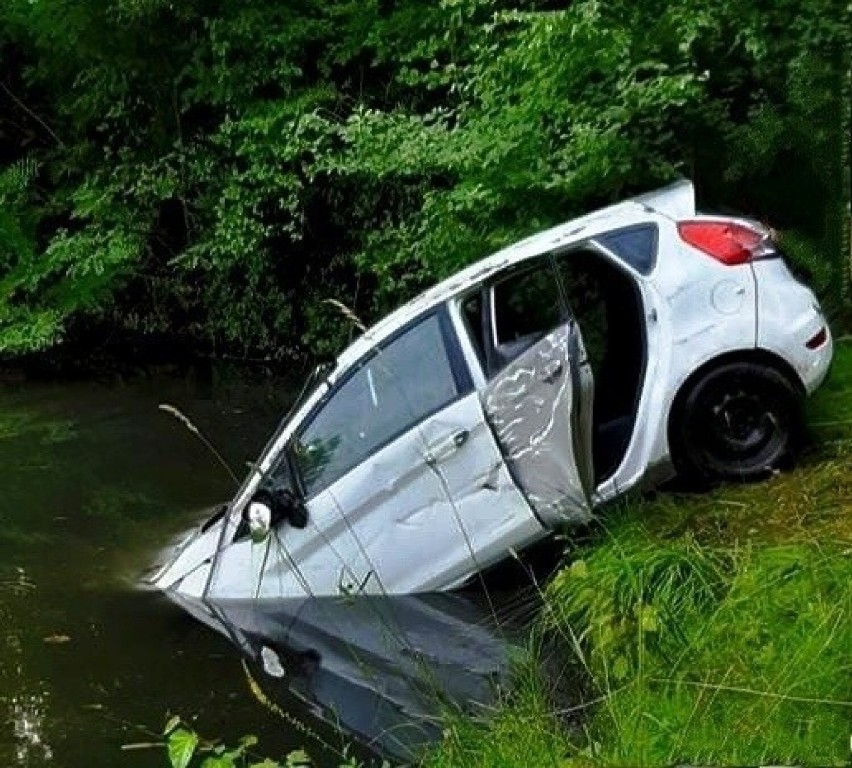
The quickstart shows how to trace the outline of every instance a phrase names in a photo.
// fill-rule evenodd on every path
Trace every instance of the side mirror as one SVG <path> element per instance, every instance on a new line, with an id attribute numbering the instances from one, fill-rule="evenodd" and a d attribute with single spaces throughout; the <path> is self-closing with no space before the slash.
<path id="1" fill-rule="evenodd" d="M 263 541 L 272 529 L 281 521 L 285 521 L 296 528 L 303 529 L 307 524 L 307 510 L 301 499 L 289 488 L 280 488 L 272 490 L 261 488 L 252 498 L 243 513 L 243 517 L 248 526 L 250 535 L 253 541 L 258 542 Z"/>
<path id="2" fill-rule="evenodd" d="M 250 537 L 254 543 L 258 543 L 266 539 L 271 529 L 273 513 L 271 508 L 261 501 L 251 501 L 244 512 L 244 518 L 248 525 Z"/>

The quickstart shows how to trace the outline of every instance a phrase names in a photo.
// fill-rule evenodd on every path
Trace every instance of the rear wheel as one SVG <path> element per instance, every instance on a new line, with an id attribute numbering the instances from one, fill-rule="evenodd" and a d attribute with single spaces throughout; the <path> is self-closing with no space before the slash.
<path id="1" fill-rule="evenodd" d="M 709 371 L 690 387 L 679 413 L 672 435 L 673 460 L 680 474 L 696 479 L 709 480 L 746 480 L 760 478 L 783 466 L 792 458 L 801 436 L 803 424 L 803 397 L 785 376 L 776 369 L 758 363 L 732 362 Z"/>

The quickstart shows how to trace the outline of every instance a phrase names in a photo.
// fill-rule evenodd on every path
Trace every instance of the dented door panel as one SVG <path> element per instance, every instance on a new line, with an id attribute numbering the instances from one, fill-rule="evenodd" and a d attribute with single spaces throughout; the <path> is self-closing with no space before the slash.
<path id="1" fill-rule="evenodd" d="M 249 597 L 363 594 L 395 594 L 442 589 L 505 557 L 510 547 L 523 547 L 546 533 L 509 475 L 485 420 L 477 394 L 472 392 L 410 430 L 338 480 L 308 503 L 308 525 L 302 530 L 283 525 L 260 545 L 245 539 L 226 548 L 208 594 Z M 457 446 L 452 439 L 459 433 L 467 435 Z"/>
<path id="2" fill-rule="evenodd" d="M 550 332 L 495 375 L 484 391 L 484 409 L 510 472 L 540 520 L 547 525 L 586 520 L 591 516 L 590 404 L 592 382 L 575 323 L 569 322 Z"/>
<path id="3" fill-rule="evenodd" d="M 348 499 L 362 499 L 362 504 L 350 505 L 359 536 L 364 543 L 369 566 L 378 578 L 371 591 L 420 592 L 443 588 L 505 556 L 507 548 L 519 538 L 525 542 L 543 533 L 523 498 L 511 481 L 483 414 L 476 393 L 471 393 L 418 427 L 411 436 L 414 459 L 385 467 L 381 483 L 373 472 L 364 471 L 362 487 L 356 488 L 357 476 L 345 491 Z M 374 503 L 377 484 L 392 483 L 393 495 Z M 405 475 L 419 482 L 397 483 Z"/>

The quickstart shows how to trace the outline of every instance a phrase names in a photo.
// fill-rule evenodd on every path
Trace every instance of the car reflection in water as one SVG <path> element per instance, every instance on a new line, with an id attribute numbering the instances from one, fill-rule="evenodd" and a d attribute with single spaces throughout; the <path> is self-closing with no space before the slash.
<path id="1" fill-rule="evenodd" d="M 369 596 L 291 600 L 236 599 L 199 601 L 172 593 L 168 594 L 197 619 L 226 636 L 248 659 L 249 672 L 271 701 L 289 692 L 304 700 L 315 715 L 341 728 L 382 756 L 411 759 L 423 745 L 441 736 L 440 710 L 445 704 L 471 711 L 493 702 L 508 680 L 508 663 L 519 626 L 494 615 L 487 605 L 469 595 L 443 593 L 401 596 Z"/>

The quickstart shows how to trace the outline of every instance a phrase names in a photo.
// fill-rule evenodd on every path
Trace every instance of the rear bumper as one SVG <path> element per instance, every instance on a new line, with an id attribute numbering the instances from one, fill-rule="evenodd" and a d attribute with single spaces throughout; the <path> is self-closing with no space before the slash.
<path id="1" fill-rule="evenodd" d="M 833 357 L 833 341 L 830 330 L 826 323 L 826 342 L 815 350 L 808 350 L 810 354 L 803 367 L 799 369 L 806 392 L 811 394 L 823 383 L 829 373 Z"/>
<path id="2" fill-rule="evenodd" d="M 781 258 L 753 262 L 758 292 L 757 323 L 757 346 L 779 356 L 790 364 L 798 376 L 807 394 L 814 392 L 824 380 L 828 372 L 833 354 L 833 342 L 828 324 L 812 291 L 793 276 Z M 814 340 L 819 340 L 819 345 L 812 348 Z M 824 340 L 819 339 L 820 332 L 824 332 Z"/>

